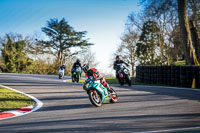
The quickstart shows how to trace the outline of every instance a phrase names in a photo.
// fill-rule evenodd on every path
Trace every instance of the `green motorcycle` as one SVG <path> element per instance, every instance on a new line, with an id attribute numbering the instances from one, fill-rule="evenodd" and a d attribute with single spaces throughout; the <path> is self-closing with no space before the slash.
<path id="1" fill-rule="evenodd" d="M 82 68 L 79 67 L 75 68 L 75 69 L 72 74 L 72 82 L 77 82 L 78 84 L 80 77 L 81 73 L 81 69 Z"/>
<path id="2" fill-rule="evenodd" d="M 117 93 L 111 88 L 112 92 L 113 93 L 108 92 L 107 88 L 106 88 L 101 84 L 99 80 L 94 80 L 93 77 L 89 77 L 89 78 L 85 80 L 83 87 L 84 90 L 86 90 L 88 95 L 89 95 L 89 99 L 92 104 L 97 107 L 103 106 L 102 105 L 102 103 L 104 103 L 108 101 L 111 103 L 116 103 L 118 99 Z"/>

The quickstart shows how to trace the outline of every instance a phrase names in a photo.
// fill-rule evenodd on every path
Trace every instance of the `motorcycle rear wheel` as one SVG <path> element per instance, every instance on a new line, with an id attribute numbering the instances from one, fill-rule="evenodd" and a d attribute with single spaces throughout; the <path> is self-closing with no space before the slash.
<path id="1" fill-rule="evenodd" d="M 95 90 L 93 91 L 90 91 L 89 94 L 89 99 L 92 104 L 97 107 L 103 106 L 102 105 L 102 101 L 101 96 L 98 91 Z M 96 95 L 95 96 L 95 92 L 94 91 L 96 91 Z"/>
<path id="2" fill-rule="evenodd" d="M 116 103 L 118 99 L 118 96 L 116 92 L 113 88 L 110 89 L 114 92 L 110 95 L 112 95 L 111 98 L 110 103 Z"/>

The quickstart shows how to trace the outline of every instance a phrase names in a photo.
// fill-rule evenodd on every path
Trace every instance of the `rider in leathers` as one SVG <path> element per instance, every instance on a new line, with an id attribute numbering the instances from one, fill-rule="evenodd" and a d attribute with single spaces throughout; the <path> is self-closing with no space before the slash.
<path id="1" fill-rule="evenodd" d="M 82 66 L 84 73 L 85 71 L 85 76 L 86 78 L 90 76 L 93 76 L 95 80 L 100 80 L 100 83 L 112 93 L 113 92 L 110 87 L 108 83 L 106 82 L 105 78 L 101 76 L 101 75 L 97 70 L 96 68 L 89 68 L 89 66 L 85 64 L 84 63 L 83 68 Z"/>
<path id="2" fill-rule="evenodd" d="M 74 63 L 72 67 L 71 73 L 73 76 L 73 71 L 74 73 L 77 67 L 83 68 L 82 67 L 79 59 L 77 59 L 75 63 Z M 80 75 L 81 77 L 81 72 Z"/>
<path id="3" fill-rule="evenodd" d="M 119 56 L 116 56 L 116 61 L 114 63 L 113 69 L 117 70 L 116 71 L 116 76 L 117 80 L 119 80 L 119 76 L 118 72 L 120 69 L 122 64 L 125 64 L 128 68 L 129 65 L 125 62 L 122 60 L 121 61 Z"/>

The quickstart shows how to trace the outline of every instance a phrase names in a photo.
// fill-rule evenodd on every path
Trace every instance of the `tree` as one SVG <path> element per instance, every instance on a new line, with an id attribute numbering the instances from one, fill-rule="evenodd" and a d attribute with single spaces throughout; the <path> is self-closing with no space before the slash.
<path id="1" fill-rule="evenodd" d="M 174 45 L 168 48 L 167 51 L 170 56 L 170 58 L 169 56 L 170 62 L 174 62 L 182 60 L 184 60 L 183 55 L 184 55 L 183 52 L 181 43 L 180 32 L 180 27 L 177 25 L 173 30 L 170 35 L 170 40 Z"/>
<path id="2" fill-rule="evenodd" d="M 139 60 L 138 60 L 140 64 L 145 65 L 157 65 L 161 63 L 160 56 L 160 46 L 159 44 L 160 36 L 159 32 L 160 30 L 156 22 L 151 20 L 148 20 L 148 21 L 144 23 L 142 30 L 142 34 L 140 36 L 139 42 L 135 45 L 137 46 L 136 51 L 137 55 Z"/>
<path id="3" fill-rule="evenodd" d="M 32 72 L 33 66 L 33 60 L 31 59 L 26 55 L 25 48 L 27 44 L 27 40 L 20 35 L 18 34 L 5 34 L 7 35 L 3 38 L 0 38 L 1 49 L 3 61 L 4 61 L 5 69 L 6 72 L 15 72 L 19 73 L 24 72 Z"/>
<path id="4" fill-rule="evenodd" d="M 191 34 L 189 24 L 187 13 L 187 0 L 178 0 L 178 10 L 179 22 L 181 38 L 182 43 L 182 47 L 184 50 L 184 52 L 186 56 L 186 64 L 190 65 L 194 64 L 193 58 L 194 58 L 195 53 L 192 42 Z"/>
<path id="5" fill-rule="evenodd" d="M 43 32 L 48 36 L 49 40 L 46 41 L 42 40 L 38 40 L 38 47 L 40 48 L 40 52 L 45 53 L 52 54 L 57 58 L 58 64 L 59 65 L 61 65 L 63 63 L 66 56 L 71 56 L 80 53 L 80 51 L 75 52 L 71 52 L 70 49 L 70 48 L 75 47 L 79 47 L 82 49 L 90 45 L 93 45 L 90 43 L 88 43 L 88 39 L 82 39 L 85 37 L 86 31 L 78 32 L 73 29 L 64 18 L 63 19 L 59 21 L 58 19 L 50 19 L 50 21 L 47 21 L 47 26 L 42 28 L 42 32 Z"/>
<path id="6" fill-rule="evenodd" d="M 120 45 L 117 50 L 116 54 L 120 54 L 121 56 L 124 60 L 126 62 L 130 64 L 131 64 L 131 68 L 132 76 L 136 75 L 135 74 L 135 70 L 134 69 L 136 65 L 137 58 L 136 51 L 136 44 L 139 38 L 139 37 L 138 33 L 137 33 L 133 31 L 128 31 L 121 37 L 121 41 L 122 41 Z"/>
<path id="7" fill-rule="evenodd" d="M 85 53 L 81 54 L 80 53 L 80 58 L 82 63 L 87 64 L 91 67 L 95 67 L 99 64 L 96 60 L 95 57 L 95 53 L 92 53 L 90 49 Z"/>
<path id="8" fill-rule="evenodd" d="M 171 33 L 176 26 L 178 25 L 178 21 L 177 16 L 178 18 L 177 7 L 177 2 L 174 0 L 158 0 L 160 1 L 154 0 L 145 0 L 141 3 L 144 7 L 144 14 L 148 16 L 157 23 L 159 28 L 160 28 L 160 33 L 159 33 L 161 38 L 160 39 L 160 52 L 161 64 L 166 64 L 166 61 L 169 66 L 171 62 L 171 60 L 173 57 L 171 53 L 171 48 L 175 47 L 174 46 L 173 42 L 171 42 L 172 38 L 171 37 Z M 174 52 L 177 53 L 176 49 L 174 49 Z"/>
<path id="9" fill-rule="evenodd" d="M 165 55 L 170 65 L 169 60 L 172 59 L 174 54 L 179 52 L 178 49 L 174 49 L 176 44 L 175 45 L 172 41 L 174 37 L 170 35 L 172 35 L 175 29 L 176 31 L 178 25 L 180 28 L 180 32 L 181 36 L 183 53 L 186 60 L 187 64 L 194 64 L 194 61 L 198 63 L 197 58 L 200 62 L 200 56 L 196 53 L 200 53 L 200 36 L 198 24 L 200 23 L 200 13 L 199 9 L 200 5 L 200 1 L 194 0 L 158 0 L 160 1 L 154 0 L 144 0 L 140 3 L 144 6 L 144 14 L 148 16 L 153 20 L 157 22 L 160 28 L 161 34 L 164 38 L 164 50 L 164 55 Z M 189 25 L 189 19 L 191 23 Z M 173 50 L 175 52 L 172 54 Z M 187 45 L 185 44 L 188 43 Z"/>
<path id="10" fill-rule="evenodd" d="M 194 48 L 195 50 L 196 56 L 199 62 L 200 62 L 200 54 L 197 53 L 200 53 L 200 1 L 194 0 L 188 0 L 188 15 L 190 22 L 191 35 L 193 43 Z"/>

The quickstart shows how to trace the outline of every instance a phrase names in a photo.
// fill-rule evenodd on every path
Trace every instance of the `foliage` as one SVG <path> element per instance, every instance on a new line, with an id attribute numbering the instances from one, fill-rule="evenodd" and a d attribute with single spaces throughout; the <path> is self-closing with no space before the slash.
<path id="1" fill-rule="evenodd" d="M 6 67 L 4 61 L 0 55 L 0 72 L 4 72 L 6 69 Z"/>
<path id="2" fill-rule="evenodd" d="M 173 45 L 170 47 L 168 47 L 167 52 L 170 56 L 169 59 L 170 59 L 170 63 L 173 62 L 180 61 L 178 60 L 183 60 L 184 56 L 183 55 L 183 49 L 181 43 L 180 33 L 180 29 L 179 26 L 175 26 L 177 27 L 174 27 L 173 31 L 171 32 L 169 36 L 170 36 L 170 41 L 171 41 Z"/>
<path id="3" fill-rule="evenodd" d="M 95 53 L 91 52 L 91 51 L 89 48 L 88 51 L 84 53 L 80 54 L 80 59 L 82 63 L 87 64 L 91 67 L 95 67 L 99 64 L 95 58 Z"/>
<path id="4" fill-rule="evenodd" d="M 160 30 L 156 22 L 152 21 L 153 20 L 148 20 L 148 21 L 144 23 L 142 30 L 142 34 L 140 36 L 139 42 L 138 42 L 136 46 L 137 46 L 136 53 L 139 59 L 140 64 L 145 65 L 158 65 L 160 62 L 159 50 L 158 49 L 160 45 L 159 44 L 159 38 L 160 40 L 159 33 Z"/>
<path id="5" fill-rule="evenodd" d="M 37 48 L 39 48 L 41 53 L 46 53 L 54 55 L 57 59 L 58 65 L 61 65 L 64 61 L 65 57 L 67 57 L 78 54 L 79 53 L 83 50 L 74 52 L 70 51 L 70 48 L 75 47 L 79 47 L 82 49 L 90 45 L 93 45 L 90 43 L 88 43 L 88 39 L 82 39 L 85 37 L 86 31 L 78 32 L 73 29 L 63 17 L 63 19 L 59 21 L 58 19 L 50 19 L 50 21 L 47 21 L 47 26 L 42 28 L 42 32 L 43 32 L 48 36 L 49 40 L 46 41 L 42 40 L 38 40 Z"/>
<path id="6" fill-rule="evenodd" d="M 50 19 L 50 21 L 47 21 L 47 26 L 42 28 L 42 30 L 48 38 L 48 40 L 44 40 L 39 37 L 23 37 L 19 34 L 12 34 L 14 33 L 7 34 L 3 37 L 0 38 L 0 46 L 2 55 L 0 59 L 0 72 L 27 73 L 50 74 L 58 74 L 58 69 L 63 62 L 66 66 L 65 74 L 70 75 L 71 73 L 71 68 L 74 62 L 73 58 L 77 55 L 79 55 L 84 58 L 84 62 L 88 61 L 93 63 L 92 66 L 97 64 L 91 61 L 95 61 L 93 53 L 84 53 L 88 50 L 88 46 L 92 45 L 94 44 L 88 43 L 88 39 L 85 39 L 86 31 L 78 32 L 73 29 L 64 18 L 62 20 L 54 19 Z"/>
<path id="7" fill-rule="evenodd" d="M 133 31 L 128 31 L 121 37 L 121 41 L 122 41 L 120 45 L 117 50 L 116 55 L 120 55 L 124 61 L 131 65 L 132 76 L 134 76 L 135 72 L 134 74 L 134 68 L 137 60 L 136 49 L 136 44 L 139 39 L 139 37 L 138 33 L 137 33 Z"/>
<path id="8" fill-rule="evenodd" d="M 40 74 L 54 74 L 58 73 L 58 69 L 57 71 L 56 67 L 57 69 L 56 64 L 55 60 L 54 62 L 51 62 L 50 58 L 44 59 L 38 58 L 38 59 L 34 61 L 34 68 L 33 73 Z"/>
<path id="9" fill-rule="evenodd" d="M 137 48 L 137 51 L 138 55 L 143 55 L 138 58 L 140 62 L 140 64 L 149 64 L 154 65 L 155 63 L 150 61 L 153 56 L 153 53 L 156 53 L 158 58 L 154 61 L 158 62 L 155 64 L 160 64 L 164 65 L 166 64 L 170 65 L 172 62 L 185 59 L 189 56 L 187 53 L 188 50 L 193 49 L 191 45 L 190 48 L 186 48 L 186 46 L 181 46 L 181 41 L 187 37 L 180 39 L 180 31 L 179 22 L 178 15 L 179 17 L 178 6 L 178 0 L 159 0 L 161 1 L 153 0 L 142 0 L 139 5 L 143 7 L 143 9 L 137 14 L 133 13 L 129 14 L 128 19 L 126 25 L 126 30 L 137 31 L 141 36 L 144 29 L 143 28 L 144 24 L 148 21 L 153 21 L 157 23 L 157 27 L 159 28 L 159 33 L 158 31 L 159 36 L 158 41 L 159 41 L 158 46 L 156 46 L 157 50 L 153 49 L 155 48 L 150 49 L 149 47 L 149 51 L 152 51 L 152 54 L 144 52 L 147 51 L 147 47 L 143 44 L 145 43 L 139 41 L 137 47 L 141 44 L 141 48 Z M 191 50 L 191 53 L 196 52 L 196 56 L 199 61 L 200 61 L 199 51 L 200 51 L 200 34 L 199 30 L 200 22 L 200 14 L 199 9 L 200 5 L 200 1 L 192 0 L 187 0 L 186 2 L 187 12 L 186 16 L 188 15 L 191 23 L 192 23 L 197 26 L 195 27 L 189 27 L 193 32 L 192 31 L 192 36 L 193 46 L 195 50 Z M 148 63 L 144 61 L 147 59 Z M 150 33 L 146 33 L 146 35 L 148 34 Z M 186 33 L 185 31 L 184 34 Z M 189 41 L 184 41 L 187 42 Z"/>
<path id="10" fill-rule="evenodd" d="M 27 72 L 31 73 L 33 69 L 33 60 L 29 58 L 25 52 L 25 48 L 27 43 L 26 44 L 26 39 L 24 39 L 21 35 L 17 34 L 16 35 L 12 34 L 5 34 L 7 35 L 3 38 L 0 38 L 1 49 L 3 61 L 4 63 L 3 67 L 6 72 L 22 73 Z"/>

